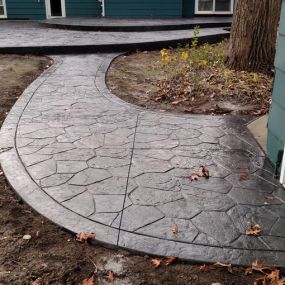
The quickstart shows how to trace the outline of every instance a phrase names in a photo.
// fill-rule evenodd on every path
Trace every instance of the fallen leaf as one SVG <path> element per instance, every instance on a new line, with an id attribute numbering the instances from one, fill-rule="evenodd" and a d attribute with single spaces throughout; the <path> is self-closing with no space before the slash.
<path id="1" fill-rule="evenodd" d="M 94 276 L 92 276 L 89 278 L 84 279 L 82 283 L 79 283 L 79 285 L 95 285 L 94 278 Z"/>
<path id="2" fill-rule="evenodd" d="M 270 280 L 273 284 L 277 284 L 279 285 L 279 283 L 278 283 L 280 280 L 280 271 L 276 269 L 274 270 L 269 274 L 266 275 L 266 278 Z"/>
<path id="3" fill-rule="evenodd" d="M 278 285 L 285 285 L 285 277 L 281 278 L 278 282 Z"/>
<path id="4" fill-rule="evenodd" d="M 177 223 L 176 225 L 175 223 L 172 228 L 172 231 L 174 235 L 177 235 L 179 230 L 178 227 Z"/>
<path id="5" fill-rule="evenodd" d="M 156 268 L 158 268 L 161 264 L 163 260 L 161 259 L 152 259 L 151 262 L 154 266 Z"/>
<path id="6" fill-rule="evenodd" d="M 266 274 L 264 277 L 262 277 L 255 279 L 255 285 L 284 285 L 285 279 L 285 278 L 280 279 L 280 271 L 275 269 L 270 274 Z"/>
<path id="7" fill-rule="evenodd" d="M 218 262 L 212 265 L 207 265 L 205 264 L 199 268 L 200 272 L 208 272 L 212 270 L 215 270 L 221 268 L 225 268 L 228 272 L 233 273 L 232 265 L 230 264 L 225 264 Z"/>
<path id="8" fill-rule="evenodd" d="M 213 265 L 214 267 L 215 268 L 225 268 L 228 272 L 233 273 L 232 265 L 230 264 L 225 264 L 218 262 Z"/>
<path id="9" fill-rule="evenodd" d="M 89 240 L 94 238 L 95 236 L 95 234 L 93 233 L 80 233 L 76 235 L 76 241 L 83 242 L 87 242 Z"/>
<path id="10" fill-rule="evenodd" d="M 4 174 L 2 173 L 4 172 L 0 171 L 0 176 Z"/>
<path id="11" fill-rule="evenodd" d="M 248 180 L 249 176 L 249 173 L 245 172 L 241 172 L 240 175 L 240 181 L 243 181 Z"/>
<path id="12" fill-rule="evenodd" d="M 205 166 L 201 166 L 201 170 L 203 177 L 208 178 L 209 178 L 210 174 L 209 176 L 209 171 Z"/>
<path id="13" fill-rule="evenodd" d="M 261 226 L 257 224 L 252 226 L 251 225 L 250 229 L 246 230 L 246 235 L 251 236 L 258 236 L 262 231 Z"/>
<path id="14" fill-rule="evenodd" d="M 210 285 L 223 285 L 220 283 L 213 283 Z"/>
<path id="15" fill-rule="evenodd" d="M 184 101 L 182 100 L 179 100 L 171 102 L 172 105 L 177 105 L 182 102 Z"/>
<path id="16" fill-rule="evenodd" d="M 190 181 L 196 181 L 200 178 L 199 177 L 196 173 L 192 173 L 194 174 L 191 174 L 190 178 L 189 176 Z"/>
<path id="17" fill-rule="evenodd" d="M 172 264 L 173 264 L 173 262 L 178 258 L 175 256 L 171 256 L 167 258 L 165 262 L 165 265 L 168 266 Z"/>
<path id="18" fill-rule="evenodd" d="M 210 177 L 209 171 L 205 166 L 201 166 L 198 172 L 195 172 L 190 175 L 192 176 L 189 176 L 190 181 L 194 181 L 199 179 L 199 177 L 203 177 L 208 178 Z"/>
<path id="19" fill-rule="evenodd" d="M 185 109 L 184 112 L 189 113 L 193 112 L 193 108 L 190 107 L 190 108 Z"/>
<path id="20" fill-rule="evenodd" d="M 273 201 L 274 199 L 274 197 L 272 196 L 265 196 L 265 199 Z"/>
<path id="21" fill-rule="evenodd" d="M 48 264 L 47 263 L 43 263 L 39 265 L 42 267 L 45 268 L 49 267 L 48 266 Z"/>
<path id="22" fill-rule="evenodd" d="M 211 270 L 210 266 L 205 264 L 201 266 L 200 266 L 199 270 L 201 271 L 199 272 L 207 272 Z"/>
<path id="23" fill-rule="evenodd" d="M 114 272 L 113 271 L 109 271 L 108 274 L 108 278 L 109 282 L 114 282 Z"/>
<path id="24" fill-rule="evenodd" d="M 246 276 L 253 273 L 253 271 L 252 267 L 247 267 L 249 268 L 246 268 L 244 272 Z"/>
<path id="25" fill-rule="evenodd" d="M 42 278 L 40 277 L 38 278 L 33 282 L 32 281 L 31 285 L 41 285 L 42 283 Z"/>
<path id="26" fill-rule="evenodd" d="M 30 240 L 32 237 L 33 236 L 26 234 L 28 235 L 25 235 L 21 238 L 25 240 Z"/>
<path id="27" fill-rule="evenodd" d="M 261 273 L 265 274 L 269 272 L 270 272 L 275 269 L 275 268 L 264 264 L 257 261 L 252 263 L 251 267 L 246 268 L 245 271 L 245 275 L 248 275 L 253 273 L 253 271 L 261 272 Z"/>

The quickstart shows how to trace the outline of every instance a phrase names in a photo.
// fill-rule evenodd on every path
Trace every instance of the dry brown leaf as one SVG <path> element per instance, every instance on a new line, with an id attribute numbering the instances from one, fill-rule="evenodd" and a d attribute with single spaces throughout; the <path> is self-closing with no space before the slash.
<path id="1" fill-rule="evenodd" d="M 184 110 L 185 113 L 189 113 L 193 112 L 193 108 L 190 107 Z"/>
<path id="2" fill-rule="evenodd" d="M 248 275 L 253 273 L 253 271 L 260 272 L 264 274 L 268 274 L 266 273 L 271 272 L 276 269 L 275 268 L 264 264 L 257 261 L 252 263 L 251 267 L 246 268 L 245 271 L 245 275 Z"/>
<path id="3" fill-rule="evenodd" d="M 273 201 L 274 199 L 274 197 L 272 196 L 265 196 L 265 199 Z"/>
<path id="4" fill-rule="evenodd" d="M 178 226 L 177 224 L 174 224 L 172 228 L 172 231 L 174 235 L 177 235 L 179 231 Z"/>
<path id="5" fill-rule="evenodd" d="M 265 269 L 263 269 L 262 273 L 266 274 L 264 277 L 258 278 L 255 280 L 255 285 L 284 285 L 285 283 L 285 279 L 284 277 L 280 279 L 280 271 L 275 268 L 266 267 L 265 266 L 266 270 L 271 270 L 271 273 L 267 273 L 267 274 L 263 272 Z"/>
<path id="6" fill-rule="evenodd" d="M 82 283 L 79 283 L 79 285 L 95 285 L 94 276 L 94 275 L 89 278 L 84 279 Z"/>
<path id="7" fill-rule="evenodd" d="M 191 174 L 191 176 L 189 176 L 190 181 L 196 181 L 200 178 L 199 177 L 196 173 L 192 173 L 194 174 Z"/>
<path id="8" fill-rule="evenodd" d="M 31 285 L 42 285 L 43 280 L 42 279 L 41 277 L 37 278 L 36 280 L 31 283 Z"/>
<path id="9" fill-rule="evenodd" d="M 267 265 L 264 264 L 257 261 L 255 262 L 252 263 L 252 268 L 255 272 L 256 271 L 266 274 L 266 271 L 271 271 L 275 270 L 275 267 L 274 267 Z"/>
<path id="10" fill-rule="evenodd" d="M 223 285 L 220 283 L 213 283 L 210 285 Z"/>
<path id="11" fill-rule="evenodd" d="M 249 268 L 246 268 L 244 272 L 246 276 L 253 273 L 253 271 L 252 267 L 247 267 Z"/>
<path id="12" fill-rule="evenodd" d="M 171 102 L 172 105 L 177 105 L 182 102 L 184 101 L 182 100 L 179 100 Z"/>
<path id="13" fill-rule="evenodd" d="M 265 275 L 267 276 L 265 277 L 271 281 L 271 283 L 280 285 L 278 283 L 280 280 L 280 271 L 276 269 L 274 270 L 269 274 Z"/>
<path id="14" fill-rule="evenodd" d="M 220 268 L 225 268 L 228 272 L 233 273 L 232 265 L 230 264 L 225 264 L 218 262 L 213 265 L 213 266 L 215 269 Z"/>
<path id="15" fill-rule="evenodd" d="M 152 259 L 151 262 L 154 266 L 156 268 L 157 268 L 161 265 L 163 260 L 161 259 Z"/>
<path id="16" fill-rule="evenodd" d="M 93 233 L 80 233 L 76 235 L 76 241 L 82 242 L 86 242 L 91 239 L 95 238 L 95 234 Z"/>
<path id="17" fill-rule="evenodd" d="M 278 285 L 285 285 L 285 277 L 281 278 L 278 282 Z"/>
<path id="18" fill-rule="evenodd" d="M 208 178 L 210 177 L 209 171 L 205 166 L 201 166 L 198 172 L 195 172 L 190 175 L 192 176 L 189 176 L 190 181 L 194 181 L 199 179 L 199 177 L 203 177 Z"/>
<path id="19" fill-rule="evenodd" d="M 209 171 L 205 166 L 201 166 L 201 168 L 202 176 L 206 178 L 209 178 L 210 174 L 209 176 Z"/>
<path id="20" fill-rule="evenodd" d="M 210 268 L 211 266 L 205 264 L 201 266 L 200 266 L 199 270 L 201 271 L 199 272 L 207 272 L 211 270 L 213 268 Z"/>
<path id="21" fill-rule="evenodd" d="M 246 230 L 246 235 L 251 236 L 258 236 L 262 231 L 262 229 L 260 225 L 257 224 L 252 226 L 251 225 L 250 229 Z"/>
<path id="22" fill-rule="evenodd" d="M 178 258 L 175 256 L 172 256 L 168 257 L 165 261 L 165 265 L 168 266 L 173 264 L 173 262 Z"/>
<path id="23" fill-rule="evenodd" d="M 203 266 L 200 266 L 199 270 L 202 272 L 210 272 L 208 271 L 215 270 L 221 268 L 225 268 L 228 272 L 233 273 L 232 265 L 230 264 L 225 264 L 218 262 L 212 265 L 208 265 L 204 264 Z"/>
<path id="24" fill-rule="evenodd" d="M 108 274 L 108 278 L 109 282 L 114 282 L 114 278 L 115 280 L 114 276 L 114 272 L 113 271 L 109 271 Z"/>
<path id="25" fill-rule="evenodd" d="M 249 176 L 249 173 L 245 172 L 241 172 L 240 175 L 240 181 L 243 181 L 248 180 Z"/>

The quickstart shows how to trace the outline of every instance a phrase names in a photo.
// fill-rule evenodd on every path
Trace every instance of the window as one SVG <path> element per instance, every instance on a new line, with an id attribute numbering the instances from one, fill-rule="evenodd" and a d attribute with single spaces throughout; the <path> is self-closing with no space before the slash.
<path id="1" fill-rule="evenodd" d="M 196 0 L 196 13 L 199 14 L 229 14 L 233 13 L 233 1 L 235 0 Z"/>
<path id="2" fill-rule="evenodd" d="M 0 0 L 0 18 L 6 18 L 6 13 L 5 0 Z"/>

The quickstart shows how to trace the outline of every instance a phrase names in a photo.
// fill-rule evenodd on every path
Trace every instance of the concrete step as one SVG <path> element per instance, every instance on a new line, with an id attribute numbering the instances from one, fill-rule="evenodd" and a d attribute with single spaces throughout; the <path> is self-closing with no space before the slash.
<path id="1" fill-rule="evenodd" d="M 80 18 L 60 18 L 48 19 L 40 22 L 41 25 L 45 27 L 52 28 L 83 31 L 97 31 L 120 32 L 138 32 L 155 31 L 178 30 L 192 29 L 196 26 L 204 28 L 230 27 L 232 22 L 232 17 L 197 17 L 189 19 L 121 19 L 99 18 L 94 17 L 92 18 Z"/>

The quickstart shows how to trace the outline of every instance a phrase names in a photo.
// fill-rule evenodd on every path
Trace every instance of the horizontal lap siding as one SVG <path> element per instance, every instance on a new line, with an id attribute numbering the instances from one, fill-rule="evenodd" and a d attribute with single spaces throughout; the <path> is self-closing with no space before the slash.
<path id="1" fill-rule="evenodd" d="M 161 18 L 182 17 L 182 0 L 143 0 L 145 1 L 139 0 L 105 0 L 105 13 L 107 17 L 118 17 L 135 18 L 154 17 Z"/>
<path id="2" fill-rule="evenodd" d="M 189 18 L 194 16 L 195 10 L 195 0 L 183 0 L 183 17 Z"/>
<path id="3" fill-rule="evenodd" d="M 6 2 L 7 14 L 8 18 L 23 19 L 42 19 L 46 18 L 45 2 L 44 0 L 40 0 L 40 2 L 37 0 L 6 0 Z"/>
<path id="4" fill-rule="evenodd" d="M 66 13 L 67 17 L 70 16 L 100 16 L 101 14 L 101 2 L 100 4 L 98 0 L 80 0 L 82 1 L 76 0 L 66 0 Z"/>
<path id="5" fill-rule="evenodd" d="M 268 149 L 268 153 L 271 160 L 274 164 L 276 162 L 277 156 L 279 150 L 283 150 L 285 142 L 285 55 L 284 57 L 285 51 L 285 0 L 283 0 L 282 3 L 283 4 L 282 9 L 280 29 L 280 34 L 279 38 L 275 63 L 276 69 L 276 73 L 273 92 L 272 104 L 270 112 L 269 121 Z"/>

